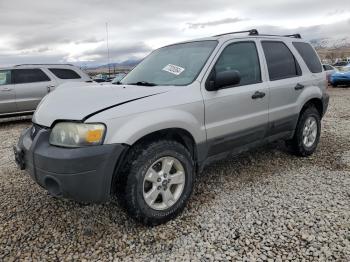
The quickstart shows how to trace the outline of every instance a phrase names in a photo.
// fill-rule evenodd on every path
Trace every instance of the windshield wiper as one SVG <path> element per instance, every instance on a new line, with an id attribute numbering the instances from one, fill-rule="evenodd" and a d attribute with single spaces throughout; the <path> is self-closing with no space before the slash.
<path id="1" fill-rule="evenodd" d="M 157 84 L 144 81 L 139 81 L 135 83 L 127 83 L 127 85 L 131 85 L 146 86 L 157 86 Z"/>

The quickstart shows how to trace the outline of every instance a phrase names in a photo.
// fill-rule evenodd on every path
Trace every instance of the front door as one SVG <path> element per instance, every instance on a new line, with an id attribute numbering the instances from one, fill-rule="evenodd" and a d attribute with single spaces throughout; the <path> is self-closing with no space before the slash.
<path id="1" fill-rule="evenodd" d="M 205 106 L 205 122 L 207 134 L 208 148 L 208 157 L 243 147 L 249 144 L 261 141 L 265 136 L 267 130 L 268 120 L 268 106 L 269 94 L 267 85 L 265 81 L 265 77 L 261 72 L 262 64 L 261 54 L 255 40 L 249 41 L 233 41 L 229 42 L 222 47 L 220 55 L 215 56 L 216 61 L 207 77 L 208 81 L 214 73 L 230 70 L 234 70 L 238 71 L 241 77 L 240 84 L 233 86 L 228 86 L 215 91 L 209 91 L 205 89 L 205 81 L 203 81 L 202 90 Z"/>
<path id="2" fill-rule="evenodd" d="M 0 115 L 3 114 L 14 113 L 17 111 L 16 106 L 16 98 L 15 94 L 14 85 L 12 84 L 11 71 L 9 70 L 0 70 Z"/>

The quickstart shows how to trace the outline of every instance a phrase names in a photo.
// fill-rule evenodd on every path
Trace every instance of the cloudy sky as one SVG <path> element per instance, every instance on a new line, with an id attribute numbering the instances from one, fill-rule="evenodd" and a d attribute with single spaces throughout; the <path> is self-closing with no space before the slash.
<path id="1" fill-rule="evenodd" d="M 78 63 L 83 65 L 102 64 L 107 63 L 106 46 L 106 22 L 109 28 L 109 41 L 111 61 L 116 62 L 144 57 L 153 49 L 170 43 L 227 32 L 251 28 L 256 28 L 265 33 L 285 33 L 300 32 L 306 39 L 326 38 L 339 39 L 350 36 L 350 0 L 334 0 L 330 1 L 318 0 L 270 0 L 266 1 L 252 0 L 237 1 L 229 0 L 137 0 L 120 1 L 110 0 L 101 1 L 93 0 L 12 0 L 10 1 L 0 1 L 0 66 L 21 63 L 54 63 L 63 62 Z"/>

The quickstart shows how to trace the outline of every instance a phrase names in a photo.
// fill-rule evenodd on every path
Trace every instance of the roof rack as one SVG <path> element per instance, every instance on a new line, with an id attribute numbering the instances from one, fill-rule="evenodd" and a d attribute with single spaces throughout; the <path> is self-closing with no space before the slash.
<path id="1" fill-rule="evenodd" d="M 302 38 L 300 34 L 299 33 L 295 34 L 285 35 L 281 35 L 263 34 L 259 34 L 258 30 L 256 29 L 252 29 L 250 30 L 240 31 L 232 32 L 216 35 L 213 37 L 218 37 L 231 34 L 248 33 L 249 36 L 258 36 L 256 35 L 265 36 L 271 36 L 288 37 L 292 37 L 301 39 Z"/>
<path id="2" fill-rule="evenodd" d="M 232 34 L 247 33 L 249 33 L 249 35 L 259 35 L 258 31 L 255 29 L 250 29 L 252 30 L 239 31 L 226 33 L 217 35 L 213 36 L 216 37 Z"/>
<path id="3" fill-rule="evenodd" d="M 292 37 L 301 39 L 301 37 L 302 39 L 301 34 L 297 33 L 298 34 L 283 35 L 285 37 Z"/>
<path id="4" fill-rule="evenodd" d="M 72 64 L 58 64 L 60 63 L 54 64 L 50 64 L 39 63 L 35 64 L 19 64 L 14 66 L 14 67 L 27 66 L 37 66 L 41 65 L 50 66 L 54 65 L 57 66 L 61 65 L 70 66 L 75 66 Z"/>

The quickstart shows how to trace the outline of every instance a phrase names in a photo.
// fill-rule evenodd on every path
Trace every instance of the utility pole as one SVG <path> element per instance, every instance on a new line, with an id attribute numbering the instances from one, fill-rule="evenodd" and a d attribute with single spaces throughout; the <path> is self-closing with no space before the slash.
<path id="1" fill-rule="evenodd" d="M 109 44 L 109 39 L 108 28 L 108 24 L 106 21 L 106 40 L 107 50 L 108 66 L 108 76 L 110 77 L 111 72 L 110 71 L 110 59 Z"/>

